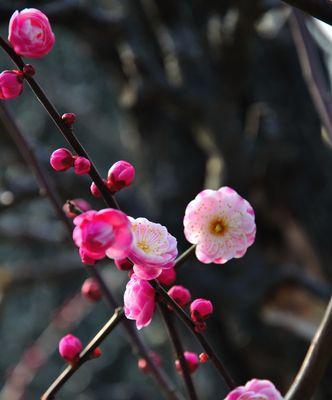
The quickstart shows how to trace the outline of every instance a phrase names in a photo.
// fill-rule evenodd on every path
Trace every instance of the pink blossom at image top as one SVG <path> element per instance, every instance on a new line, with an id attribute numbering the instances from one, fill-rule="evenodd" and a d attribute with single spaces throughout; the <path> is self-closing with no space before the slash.
<path id="1" fill-rule="evenodd" d="M 124 311 L 127 318 L 136 321 L 136 326 L 138 330 L 149 325 L 151 321 L 156 308 L 155 301 L 155 291 L 151 285 L 145 280 L 141 279 L 134 274 L 132 275 L 128 283 L 127 283 L 124 295 Z"/>
<path id="2" fill-rule="evenodd" d="M 206 263 L 212 263 L 222 264 L 233 258 L 241 258 L 246 252 L 247 248 L 253 244 L 256 232 L 255 218 L 253 209 L 249 203 L 244 199 L 234 190 L 228 187 L 223 187 L 218 190 L 205 190 L 198 194 L 194 200 L 189 203 L 185 211 L 184 224 L 184 232 L 187 240 L 191 243 L 196 245 L 196 255 L 199 261 Z"/>
<path id="3" fill-rule="evenodd" d="M 167 228 L 158 223 L 152 222 L 145 218 L 138 218 L 136 219 L 130 218 L 132 224 L 133 238 L 133 244 L 129 256 L 130 260 L 134 263 L 133 269 L 136 275 L 142 279 L 150 280 L 158 277 L 164 269 L 172 268 L 172 263 L 175 259 L 178 253 L 177 248 L 177 241 L 167 230 Z"/>
<path id="4" fill-rule="evenodd" d="M 79 338 L 71 334 L 68 334 L 62 338 L 59 343 L 59 352 L 62 358 L 63 358 L 69 362 L 70 362 L 74 361 L 77 356 L 79 355 L 83 348 L 82 344 Z"/>
<path id="5" fill-rule="evenodd" d="M 197 354 L 195 353 L 186 351 L 185 353 L 184 351 L 184 357 L 186 361 L 189 371 L 191 374 L 195 372 L 197 369 L 199 365 L 199 358 Z M 175 366 L 178 372 L 182 374 L 182 370 L 181 365 L 179 360 L 176 360 L 175 362 Z"/>
<path id="6" fill-rule="evenodd" d="M 283 398 L 272 382 L 265 380 L 254 379 L 250 381 L 244 386 L 241 386 L 237 388 L 230 392 L 224 400 L 283 400 Z"/>
<path id="7" fill-rule="evenodd" d="M 114 192 L 121 190 L 122 188 L 130 186 L 133 181 L 135 177 L 135 169 L 133 165 L 126 161 L 122 160 L 115 163 L 111 167 L 108 172 L 108 177 L 107 179 L 110 190 Z"/>
<path id="8" fill-rule="evenodd" d="M 37 9 L 33 8 L 27 8 L 21 11 L 15 11 L 10 20 L 9 25 L 9 32 L 8 39 L 14 50 L 18 54 L 30 58 L 41 58 L 50 52 L 55 42 L 55 37 L 52 31 L 51 26 L 47 17 L 44 13 Z"/>
<path id="9" fill-rule="evenodd" d="M 121 211 L 110 208 L 97 211 L 91 210 L 81 214 L 73 220 L 75 227 L 73 233 L 73 239 L 75 243 L 80 249 L 80 255 L 83 263 L 90 263 L 94 260 L 99 260 L 107 256 L 113 259 L 124 258 L 128 255 L 132 240 L 131 224 L 126 214 Z"/>
<path id="10" fill-rule="evenodd" d="M 23 80 L 21 72 L 16 70 L 4 70 L 0 75 L 0 99 L 5 100 L 12 99 L 18 97 L 22 93 L 23 89 Z"/>

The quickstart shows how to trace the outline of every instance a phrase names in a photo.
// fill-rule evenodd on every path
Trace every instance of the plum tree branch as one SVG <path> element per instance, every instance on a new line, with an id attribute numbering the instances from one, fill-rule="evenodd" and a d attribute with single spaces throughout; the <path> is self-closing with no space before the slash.
<path id="1" fill-rule="evenodd" d="M 282 0 L 286 3 L 290 5 L 298 8 L 310 15 L 319 19 L 331 25 L 332 25 L 332 0 Z"/>

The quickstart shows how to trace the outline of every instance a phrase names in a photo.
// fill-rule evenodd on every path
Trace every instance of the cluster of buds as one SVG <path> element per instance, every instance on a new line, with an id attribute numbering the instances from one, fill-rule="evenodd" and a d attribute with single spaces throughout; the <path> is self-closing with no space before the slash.
<path id="1" fill-rule="evenodd" d="M 55 38 L 48 19 L 46 15 L 39 10 L 31 8 L 20 12 L 16 11 L 10 18 L 8 39 L 15 52 L 19 55 L 30 58 L 40 58 L 48 54 L 51 50 L 55 42 Z M 35 75 L 35 69 L 27 63 L 22 70 L 5 70 L 0 75 L 0 99 L 5 100 L 16 98 L 22 93 L 24 77 Z"/>
<path id="2" fill-rule="evenodd" d="M 91 163 L 87 158 L 73 155 L 71 151 L 65 148 L 59 148 L 52 153 L 50 159 L 50 163 L 53 169 L 57 171 L 65 171 L 71 168 L 74 168 L 74 172 L 78 175 L 82 175 L 90 173 Z"/>
<path id="3" fill-rule="evenodd" d="M 108 173 L 107 179 L 104 179 L 104 183 L 113 194 L 126 187 L 130 186 L 133 181 L 135 177 L 135 169 L 133 165 L 126 161 L 120 160 L 113 164 L 109 170 Z M 101 194 L 98 188 L 94 182 L 91 185 L 90 190 L 93 196 L 99 198 Z"/>

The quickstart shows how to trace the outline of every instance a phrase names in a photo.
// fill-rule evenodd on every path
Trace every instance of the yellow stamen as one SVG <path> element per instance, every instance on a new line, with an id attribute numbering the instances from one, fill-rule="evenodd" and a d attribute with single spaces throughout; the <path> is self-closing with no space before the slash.
<path id="1" fill-rule="evenodd" d="M 210 228 L 211 233 L 215 235 L 223 235 L 225 232 L 227 228 L 227 227 L 223 220 L 222 219 L 219 219 L 215 220 L 211 223 Z"/>

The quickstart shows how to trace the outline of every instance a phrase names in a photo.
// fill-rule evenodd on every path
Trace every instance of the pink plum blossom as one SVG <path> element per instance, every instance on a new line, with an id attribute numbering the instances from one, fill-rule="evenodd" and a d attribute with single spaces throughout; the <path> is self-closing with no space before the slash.
<path id="1" fill-rule="evenodd" d="M 255 218 L 253 209 L 250 204 L 235 191 L 228 187 L 223 187 L 218 190 L 205 190 L 198 194 L 194 200 L 189 203 L 186 209 L 184 220 L 184 232 L 186 237 L 189 242 L 196 245 L 196 256 L 201 262 L 222 264 L 233 258 L 239 258 L 244 255 L 248 247 L 252 245 L 254 241 L 256 232 Z"/>
<path id="2" fill-rule="evenodd" d="M 80 249 L 80 255 L 83 263 L 88 264 L 93 264 L 95 260 L 101 259 L 107 256 L 114 259 L 121 258 L 125 258 L 128 254 L 132 241 L 131 225 L 129 219 L 122 211 L 109 208 L 98 211 L 90 210 L 76 217 L 73 221 L 76 227 L 73 232 L 73 239 L 75 243 Z"/>
<path id="3" fill-rule="evenodd" d="M 9 27 L 9 34 L 8 39 L 17 54 L 31 58 L 39 58 L 44 56 L 50 52 L 55 42 L 55 38 L 48 19 L 46 15 L 39 10 L 34 8 L 30 8 L 20 11 L 15 11 L 10 20 Z"/>
<path id="4" fill-rule="evenodd" d="M 0 99 L 5 100 L 12 99 L 18 96 L 22 93 L 23 89 L 23 80 L 22 75 L 20 71 L 14 70 L 4 70 L 0 75 Z"/>
<path id="5" fill-rule="evenodd" d="M 159 276 L 163 269 L 172 268 L 172 263 L 175 259 L 177 255 L 177 241 L 172 235 L 168 233 L 167 228 L 160 224 L 151 222 L 145 218 L 139 218 L 135 219 L 131 218 L 134 239 L 132 248 L 129 255 L 130 260 L 134 263 L 133 269 L 136 275 L 142 279 L 150 280 Z"/>
<path id="6" fill-rule="evenodd" d="M 281 400 L 283 399 L 280 393 L 271 382 L 267 380 L 262 380 L 254 379 L 250 381 L 244 386 L 241 386 L 237 388 L 230 392 L 224 400 Z"/>
<path id="7" fill-rule="evenodd" d="M 68 334 L 62 338 L 59 343 L 59 352 L 62 358 L 69 362 L 73 362 L 78 356 L 82 350 L 83 348 L 82 344 L 79 338 L 71 334 Z"/>
<path id="8" fill-rule="evenodd" d="M 151 285 L 145 280 L 140 279 L 139 277 L 134 274 L 133 273 L 130 279 L 126 286 L 126 289 L 124 295 L 124 311 L 127 318 L 136 321 L 136 325 L 138 330 L 150 324 L 155 310 L 155 291 Z"/>
<path id="9" fill-rule="evenodd" d="M 108 186 L 112 192 L 116 192 L 120 190 L 125 187 L 129 186 L 133 181 L 135 177 L 135 169 L 133 165 L 126 161 L 121 160 L 115 163 L 111 167 L 108 172 Z"/>

